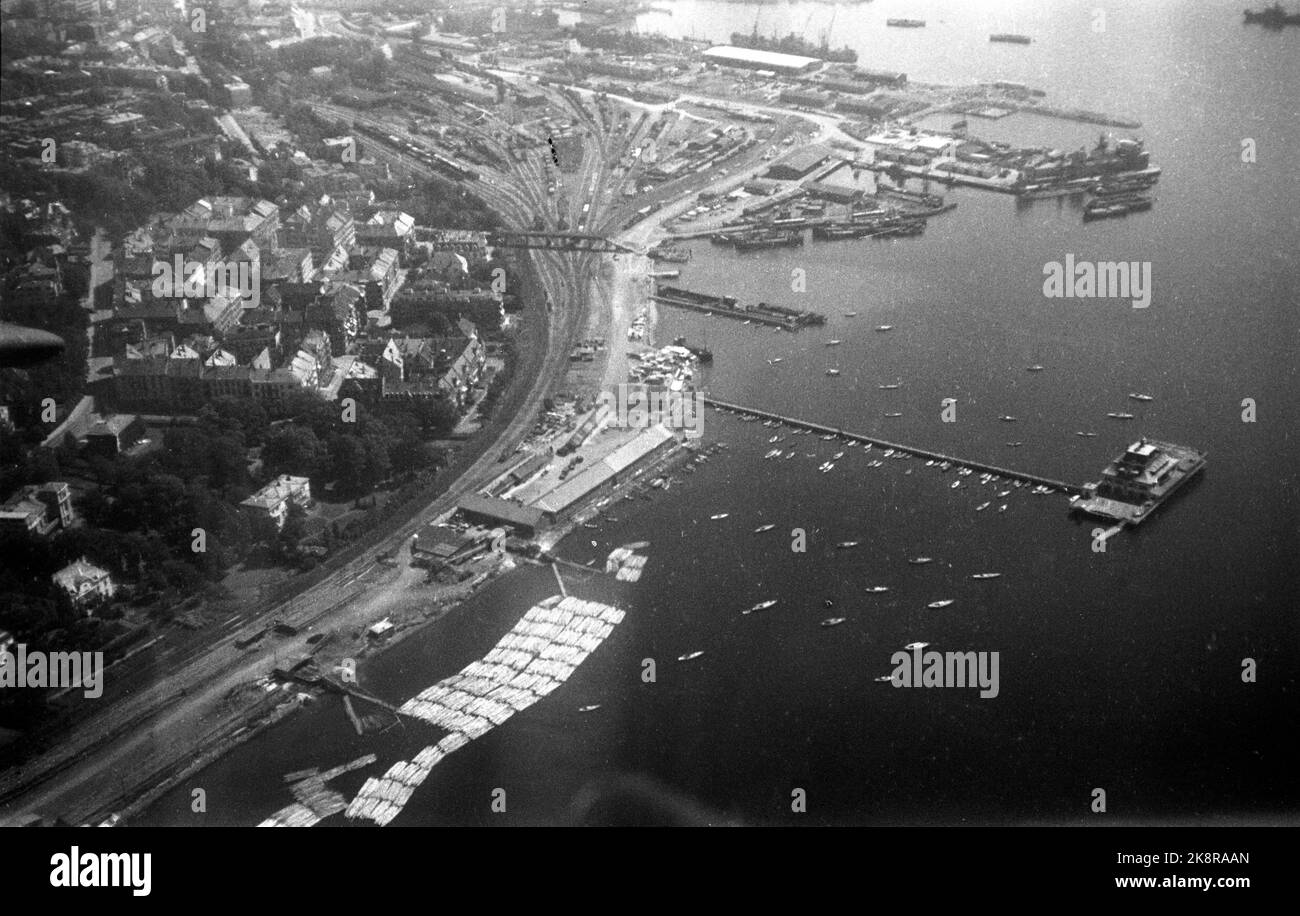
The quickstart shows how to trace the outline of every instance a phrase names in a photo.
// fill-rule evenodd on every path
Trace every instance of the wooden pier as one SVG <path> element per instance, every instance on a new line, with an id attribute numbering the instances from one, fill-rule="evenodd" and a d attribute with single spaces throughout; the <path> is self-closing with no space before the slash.
<path id="1" fill-rule="evenodd" d="M 776 422 L 786 426 L 805 429 L 816 433 L 833 435 L 848 440 L 866 443 L 916 457 L 948 462 L 954 465 L 1047 487 L 1072 495 L 1084 495 L 1083 487 L 1038 475 L 902 444 L 876 437 L 849 431 L 723 401 L 705 395 L 704 403 L 713 408 Z"/>

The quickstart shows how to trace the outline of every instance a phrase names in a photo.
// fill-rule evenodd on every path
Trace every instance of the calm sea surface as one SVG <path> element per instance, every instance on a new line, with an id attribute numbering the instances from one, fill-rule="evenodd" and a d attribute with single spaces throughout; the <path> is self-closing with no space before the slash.
<path id="1" fill-rule="evenodd" d="M 697 243 L 681 285 L 824 311 L 828 326 L 792 335 L 661 308 L 660 341 L 682 334 L 716 352 L 704 385 L 717 397 L 1078 483 L 1089 480 L 1138 433 L 1209 450 L 1208 472 L 1152 520 L 1094 553 L 1088 524 L 1069 519 L 1064 499 L 1016 490 L 1004 500 L 973 476 L 961 488 L 917 459 L 867 469 L 868 456 L 853 448 L 825 475 L 816 468 L 844 445 L 801 436 L 785 439 L 796 459 L 763 461 L 772 430 L 710 412 L 705 435 L 731 448 L 663 495 L 610 507 L 617 520 L 571 536 L 559 553 L 581 564 L 631 540 L 650 540 L 648 569 L 638 584 L 572 576 L 571 592 L 628 608 L 628 618 L 561 690 L 440 763 L 394 824 L 522 824 L 563 822 L 582 787 L 612 774 L 644 774 L 723 817 L 754 823 L 1064 822 L 1088 818 L 1092 789 L 1104 787 L 1113 819 L 1259 819 L 1300 810 L 1297 764 L 1297 409 L 1300 28 L 1276 33 L 1241 24 L 1241 0 L 1106 4 L 1105 32 L 1093 32 L 1093 0 L 970 4 L 915 0 L 838 7 L 803 3 L 755 6 L 684 0 L 639 20 L 643 30 L 726 41 L 732 31 L 799 32 L 856 48 L 863 66 L 906 71 L 912 80 L 947 83 L 1008 79 L 1047 90 L 1050 100 L 1134 118 L 1162 175 L 1152 212 L 1084 225 L 1076 203 L 1052 200 L 1020 208 L 1010 197 L 956 189 L 957 210 L 933 220 L 921 239 L 824 243 L 745 254 Z M 154 823 L 255 823 L 290 801 L 281 774 L 377 751 L 382 769 L 438 739 L 414 723 L 379 738 L 357 739 L 337 704 L 326 700 L 255 739 L 161 800 L 143 820 Z M 455 614 L 362 667 L 363 686 L 398 703 L 483 654 L 532 603 L 556 590 L 549 570 L 523 569 L 498 580 Z M 941 649 L 1000 652 L 1000 695 L 983 701 L 974 690 L 899 690 L 873 680 L 891 672 L 890 655 L 914 639 Z M 1075 259 L 1150 261 L 1155 295 L 1145 311 L 1119 300 L 1044 299 L 1043 264 Z M 973 136 L 1073 149 L 1096 141 L 1098 127 L 1016 114 L 999 121 L 969 120 Z M 1031 46 L 989 44 L 994 30 L 1033 35 Z M 190 786 L 208 790 L 208 814 L 190 814 Z M 891 16 L 927 19 L 925 30 L 886 29 Z M 940 423 L 940 400 L 957 399 L 957 423 Z M 1258 684 L 1241 683 L 1242 659 L 1258 660 Z M 808 813 L 790 813 L 792 789 L 807 790 Z M 506 788 L 507 813 L 490 813 L 491 791 Z M 1242 423 L 1242 399 L 1255 399 L 1259 422 Z M 1255 140 L 1258 162 L 1241 163 L 1242 138 Z M 791 551 L 793 528 L 807 531 L 807 552 Z M 807 292 L 790 292 L 793 269 L 806 271 Z M 779 604 L 749 617 L 738 612 L 769 597 Z M 657 682 L 641 682 L 645 658 L 657 661 Z M 1139 417 L 1127 425 L 1105 416 L 1126 409 Z M 849 619 L 831 630 L 817 624 L 831 614 Z M 916 554 L 937 558 L 929 567 L 906 564 Z M 1128 400 L 1131 390 L 1156 396 L 1146 405 Z M 338 781 L 350 795 L 365 774 Z"/>

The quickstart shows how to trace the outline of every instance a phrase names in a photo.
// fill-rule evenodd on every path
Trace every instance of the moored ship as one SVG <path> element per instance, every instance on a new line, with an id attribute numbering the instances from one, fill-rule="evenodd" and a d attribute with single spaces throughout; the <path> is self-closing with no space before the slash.
<path id="1" fill-rule="evenodd" d="M 1030 44 L 1033 40 L 1028 36 L 1009 33 L 996 33 L 989 36 L 990 42 L 1025 44 Z"/>
<path id="2" fill-rule="evenodd" d="M 847 46 L 839 49 L 831 49 L 827 44 L 815 45 L 793 32 L 780 39 L 760 37 L 756 30 L 749 34 L 741 33 L 731 33 L 731 44 L 737 47 L 811 57 L 834 63 L 857 63 L 858 53 Z"/>
<path id="3" fill-rule="evenodd" d="M 1244 10 L 1244 22 L 1249 23 L 1258 23 L 1268 28 L 1281 29 L 1287 25 L 1300 25 L 1300 13 L 1287 13 L 1280 3 L 1275 3 L 1260 11 Z"/>
<path id="4" fill-rule="evenodd" d="M 925 28 L 926 22 L 922 20 L 898 18 L 887 19 L 886 25 L 889 27 L 900 28 Z"/>
<path id="5" fill-rule="evenodd" d="M 804 244 L 803 232 L 788 230 L 762 231 L 733 237 L 732 244 L 739 251 L 760 250 L 781 247 L 796 247 Z"/>

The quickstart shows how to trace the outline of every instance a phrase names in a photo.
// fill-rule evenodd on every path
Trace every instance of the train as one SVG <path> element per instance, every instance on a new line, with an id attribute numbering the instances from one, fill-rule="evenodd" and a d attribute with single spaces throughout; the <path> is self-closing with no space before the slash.
<path id="1" fill-rule="evenodd" d="M 468 181 L 478 181 L 481 175 L 476 171 L 466 167 L 437 152 L 402 138 L 365 125 L 358 124 L 353 126 L 355 131 L 380 142 L 424 164 L 438 173 L 455 180 Z"/>

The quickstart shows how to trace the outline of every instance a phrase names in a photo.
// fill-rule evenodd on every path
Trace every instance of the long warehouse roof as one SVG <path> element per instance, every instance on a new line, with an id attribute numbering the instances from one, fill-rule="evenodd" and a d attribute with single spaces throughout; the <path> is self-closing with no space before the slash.
<path id="1" fill-rule="evenodd" d="M 731 60 L 744 61 L 770 69 L 803 69 L 822 63 L 821 59 L 768 51 L 730 46 L 716 46 L 704 52 L 703 57 L 722 61 Z"/>

